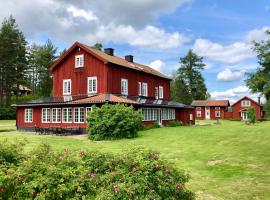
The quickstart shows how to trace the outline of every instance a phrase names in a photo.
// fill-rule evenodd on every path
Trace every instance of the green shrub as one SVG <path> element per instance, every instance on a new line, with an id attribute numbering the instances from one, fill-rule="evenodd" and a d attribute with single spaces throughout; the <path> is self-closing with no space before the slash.
<path id="1" fill-rule="evenodd" d="M 14 107 L 3 107 L 1 108 L 0 109 L 0 120 L 12 120 L 16 119 L 16 108 Z"/>
<path id="2" fill-rule="evenodd" d="M 0 199 L 12 199 L 16 200 L 23 199 L 88 199 L 108 200 L 121 199 L 154 199 L 189 200 L 194 199 L 194 194 L 185 188 L 185 183 L 189 180 L 189 176 L 185 173 L 174 167 L 174 165 L 160 158 L 158 153 L 139 149 L 134 149 L 126 151 L 118 155 L 106 154 L 104 153 L 83 151 L 77 152 L 73 152 L 68 149 L 64 149 L 63 152 L 52 152 L 47 144 L 43 144 L 33 151 L 20 157 L 19 164 L 15 165 L 11 163 L 0 164 Z"/>
<path id="3" fill-rule="evenodd" d="M 140 130 L 144 131 L 152 129 L 161 128 L 161 127 L 156 121 L 154 124 L 150 125 L 142 125 Z"/>
<path id="4" fill-rule="evenodd" d="M 89 115 L 87 119 L 87 127 L 88 135 L 89 139 L 94 140 L 105 140 L 125 138 L 132 138 L 136 137 L 139 130 L 141 126 L 142 115 L 140 111 L 135 111 L 132 106 L 126 106 L 122 104 L 111 105 L 109 104 L 104 104 L 101 108 L 93 107 L 93 111 Z"/>
<path id="5" fill-rule="evenodd" d="M 173 121 L 169 121 L 166 125 L 168 127 L 172 127 L 183 126 L 183 123 L 177 120 L 171 120 Z"/>
<path id="6" fill-rule="evenodd" d="M 247 111 L 247 117 L 249 122 L 254 124 L 256 120 L 255 108 L 253 107 L 249 107 Z"/>

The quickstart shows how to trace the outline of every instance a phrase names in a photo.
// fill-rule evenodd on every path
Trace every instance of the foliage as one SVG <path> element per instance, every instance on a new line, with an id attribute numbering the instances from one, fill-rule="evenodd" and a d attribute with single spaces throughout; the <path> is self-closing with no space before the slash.
<path id="1" fill-rule="evenodd" d="M 106 153 L 84 151 L 74 152 L 66 148 L 62 152 L 56 153 L 50 150 L 49 146 L 45 144 L 41 145 L 33 151 L 27 154 L 21 155 L 21 151 L 15 151 L 11 154 L 13 145 L 1 143 L 0 149 L 4 148 L 7 151 L 0 151 L 0 158 L 5 158 L 0 164 L 1 169 L 0 176 L 0 194 L 3 199 L 53 199 L 146 199 L 194 199 L 194 194 L 185 188 L 185 183 L 190 179 L 187 174 L 177 169 L 170 163 L 160 158 L 158 153 L 150 151 L 145 151 L 141 149 L 132 149 L 118 155 L 104 154 Z M 14 149 L 18 149 L 23 145 L 19 144 Z"/>
<path id="2" fill-rule="evenodd" d="M 251 123 L 255 123 L 256 119 L 255 108 L 253 107 L 249 107 L 247 111 L 247 117 L 249 122 Z"/>
<path id="3" fill-rule="evenodd" d="M 97 43 L 91 47 L 95 49 L 96 49 L 101 51 L 103 47 L 104 46 L 100 43 Z"/>
<path id="4" fill-rule="evenodd" d="M 265 116 L 263 117 L 268 118 L 270 118 L 270 100 L 267 100 L 263 107 L 264 113 L 265 111 Z"/>
<path id="5" fill-rule="evenodd" d="M 180 58 L 180 61 L 181 65 L 179 68 L 172 84 L 172 92 L 171 92 L 173 101 L 174 100 L 184 102 L 184 103 L 189 104 L 194 100 L 204 100 L 209 97 L 205 83 L 204 79 L 201 73 L 201 70 L 203 70 L 205 65 L 203 62 L 203 57 L 200 57 L 197 55 L 191 50 L 189 50 L 186 56 Z"/>
<path id="6" fill-rule="evenodd" d="M 266 31 L 266 33 L 268 37 L 268 39 L 264 41 L 258 42 L 254 42 L 254 50 L 257 54 L 257 57 L 259 61 L 260 66 L 255 73 L 248 73 L 248 78 L 246 79 L 246 83 L 248 87 L 253 91 L 251 92 L 256 92 L 264 94 L 267 100 L 270 100 L 270 83 L 269 85 L 270 79 L 270 30 Z"/>
<path id="7" fill-rule="evenodd" d="M 161 127 L 156 121 L 154 124 L 150 125 L 142 125 L 140 130 L 144 131 L 152 129 L 161 128 Z"/>
<path id="8" fill-rule="evenodd" d="M 140 128 L 140 124 L 142 119 L 142 115 L 139 111 L 135 111 L 133 107 L 122 104 L 110 105 L 112 104 L 104 104 L 99 108 L 93 105 L 93 111 L 89 115 L 87 119 L 87 127 L 89 139 L 94 140 L 102 140 L 126 138 L 133 138 L 137 136 L 137 133 Z"/>
<path id="9" fill-rule="evenodd" d="M 169 121 L 166 125 L 168 127 L 172 127 L 183 126 L 184 125 L 183 122 L 176 120 L 171 120 L 173 121 Z"/>
<path id="10" fill-rule="evenodd" d="M 11 102 L 10 100 L 12 92 L 12 88 L 13 88 L 15 84 L 17 88 L 19 84 L 26 82 L 25 81 L 25 72 L 27 68 L 26 47 L 27 43 L 23 34 L 19 29 L 15 19 L 11 16 L 7 19 L 5 18 L 0 29 L 0 88 L 0 107 L 4 106 L 8 107 Z M 5 98 L 5 104 L 4 101 L 4 96 Z"/>
<path id="11" fill-rule="evenodd" d="M 16 119 L 16 108 L 12 107 L 1 107 L 0 110 L 0 120 L 7 120 Z"/>

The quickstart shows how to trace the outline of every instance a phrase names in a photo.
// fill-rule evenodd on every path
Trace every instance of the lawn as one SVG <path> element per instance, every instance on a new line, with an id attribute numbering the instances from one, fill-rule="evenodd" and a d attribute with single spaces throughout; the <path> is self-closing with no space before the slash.
<path id="1" fill-rule="evenodd" d="M 269 199 L 270 193 L 270 122 L 263 122 L 252 125 L 246 125 L 242 122 L 222 121 L 220 125 L 187 127 L 178 127 L 154 129 L 146 131 L 140 132 L 139 137 L 135 139 L 114 141 L 98 142 L 91 142 L 84 138 L 77 139 L 64 137 L 48 136 L 41 136 L 15 131 L 11 125 L 15 122 L 9 122 L 0 123 L 0 140 L 8 139 L 9 140 L 27 140 L 27 149 L 29 150 L 43 142 L 49 143 L 53 149 L 61 151 L 67 147 L 73 150 L 86 149 L 97 150 L 116 153 L 133 145 L 138 145 L 155 150 L 159 151 L 164 158 L 173 162 L 181 169 L 185 169 L 190 173 L 191 177 L 188 187 L 197 194 L 198 199 L 216 200 L 217 199 Z"/>

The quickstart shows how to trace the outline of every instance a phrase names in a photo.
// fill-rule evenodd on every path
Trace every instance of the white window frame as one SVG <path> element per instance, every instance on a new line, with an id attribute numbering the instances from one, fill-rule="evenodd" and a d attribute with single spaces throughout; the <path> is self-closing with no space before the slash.
<path id="1" fill-rule="evenodd" d="M 165 109 L 161 109 L 161 119 L 164 120 L 175 120 L 175 109 L 171 109 L 163 108 Z"/>
<path id="2" fill-rule="evenodd" d="M 79 124 L 84 123 L 85 121 L 85 108 L 83 107 L 75 107 L 73 113 L 74 113 L 74 117 L 73 120 L 74 118 L 74 123 Z"/>
<path id="3" fill-rule="evenodd" d="M 88 94 L 96 94 L 98 89 L 97 90 L 98 86 L 97 76 L 91 76 L 93 77 L 88 77 L 87 86 L 87 90 Z M 92 82 L 91 85 L 90 87 L 90 82 Z M 95 85 L 94 87 L 94 83 L 95 81 Z"/>
<path id="4" fill-rule="evenodd" d="M 251 104 L 250 100 L 242 100 L 241 102 L 241 106 L 244 107 L 250 107 L 251 105 Z"/>
<path id="5" fill-rule="evenodd" d="M 52 118 L 51 116 L 52 120 L 52 123 L 61 123 L 61 108 L 52 108 L 51 111 Z"/>
<path id="6" fill-rule="evenodd" d="M 25 108 L 24 113 L 24 122 L 27 123 L 32 123 L 33 121 L 33 109 L 31 108 Z"/>
<path id="7" fill-rule="evenodd" d="M 216 110 L 215 112 L 215 116 L 216 118 L 220 118 L 221 116 L 221 114 L 219 110 Z"/>
<path id="8" fill-rule="evenodd" d="M 73 109 L 70 107 L 65 107 L 67 108 L 62 108 L 62 123 L 72 123 L 73 117 Z M 67 110 L 66 113 L 67 114 L 65 118 L 64 112 L 65 114 L 65 110 Z M 71 109 L 71 119 L 70 116 L 70 112 L 69 112 Z"/>
<path id="9" fill-rule="evenodd" d="M 148 95 L 148 84 L 144 82 L 142 84 L 142 96 L 143 96 L 147 97 Z"/>
<path id="10" fill-rule="evenodd" d="M 189 114 L 189 120 L 192 121 L 193 121 L 193 114 Z"/>
<path id="11" fill-rule="evenodd" d="M 138 82 L 138 96 L 141 96 L 142 94 L 142 86 L 141 82 Z"/>
<path id="12" fill-rule="evenodd" d="M 42 108 L 41 119 L 42 119 L 42 123 L 50 123 L 51 121 L 51 109 L 49 108 Z"/>
<path id="13" fill-rule="evenodd" d="M 144 119 L 143 117 L 143 121 L 157 121 L 158 117 L 158 109 L 156 108 L 142 108 L 142 112 Z"/>
<path id="14" fill-rule="evenodd" d="M 75 58 L 75 68 L 85 67 L 84 66 L 84 55 L 82 54 L 80 55 L 76 55 Z"/>
<path id="15" fill-rule="evenodd" d="M 159 90 L 158 91 L 160 100 L 161 99 L 163 99 L 164 95 L 163 93 L 164 89 L 163 91 L 163 86 L 159 86 Z"/>
<path id="16" fill-rule="evenodd" d="M 201 110 L 197 110 L 196 112 L 196 116 L 200 118 L 201 116 Z"/>
<path id="17" fill-rule="evenodd" d="M 63 82 L 63 95 L 71 95 L 72 87 L 71 82 L 72 84 L 71 79 L 64 79 Z M 69 86 L 70 91 L 67 91 L 69 90 L 64 87 L 66 86 L 65 83 L 68 83 L 70 87 Z"/>
<path id="18" fill-rule="evenodd" d="M 159 88 L 157 87 L 155 87 L 155 92 L 154 90 L 155 94 L 155 99 L 158 99 L 159 97 Z"/>
<path id="19" fill-rule="evenodd" d="M 124 95 L 128 95 L 128 79 L 126 79 L 122 78 L 121 81 L 121 94 Z"/>

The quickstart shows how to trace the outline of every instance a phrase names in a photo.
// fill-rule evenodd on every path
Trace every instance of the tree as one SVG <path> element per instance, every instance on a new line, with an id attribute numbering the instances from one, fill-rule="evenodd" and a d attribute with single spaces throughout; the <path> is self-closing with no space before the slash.
<path id="1" fill-rule="evenodd" d="M 249 122 L 254 124 L 256 120 L 255 109 L 254 107 L 249 107 L 247 111 L 247 117 Z"/>
<path id="2" fill-rule="evenodd" d="M 258 62 L 261 66 L 253 73 L 248 73 L 247 76 L 246 83 L 248 87 L 253 91 L 251 92 L 256 92 L 260 93 L 264 95 L 267 101 L 270 101 L 270 30 L 266 31 L 266 33 L 268 37 L 268 39 L 264 41 L 258 42 L 254 42 L 254 46 L 253 50 L 257 53 Z"/>
<path id="3" fill-rule="evenodd" d="M 57 57 L 56 55 L 57 49 L 49 39 L 44 45 L 35 45 L 35 44 L 31 47 L 30 54 L 30 63 L 31 69 L 29 72 L 29 77 L 31 77 L 33 87 L 36 92 L 39 96 L 50 96 L 52 91 L 52 75 L 50 69 L 51 64 L 54 62 Z"/>
<path id="4" fill-rule="evenodd" d="M 180 58 L 180 63 L 181 65 L 178 70 L 174 80 L 172 90 L 173 90 L 172 95 L 173 93 L 172 98 L 175 100 L 181 100 L 186 103 L 189 104 L 194 100 L 204 100 L 208 97 L 207 90 L 205 83 L 205 81 L 201 73 L 201 70 L 203 70 L 205 65 L 203 62 L 203 57 L 200 57 L 197 55 L 191 50 L 189 50 L 186 56 Z"/>
<path id="5" fill-rule="evenodd" d="M 97 43 L 91 47 L 95 49 L 96 49 L 101 51 L 103 47 L 104 46 L 100 43 Z"/>
<path id="6" fill-rule="evenodd" d="M 5 18 L 2 24 L 0 31 L 0 90 L 0 106 L 4 106 L 4 95 L 5 97 L 5 106 L 9 106 L 11 103 L 11 99 L 12 89 L 15 84 L 18 89 L 19 85 L 25 82 L 25 72 L 27 68 L 26 47 L 27 43 L 23 34 L 19 29 L 15 19 L 11 16 L 7 19 Z"/>

